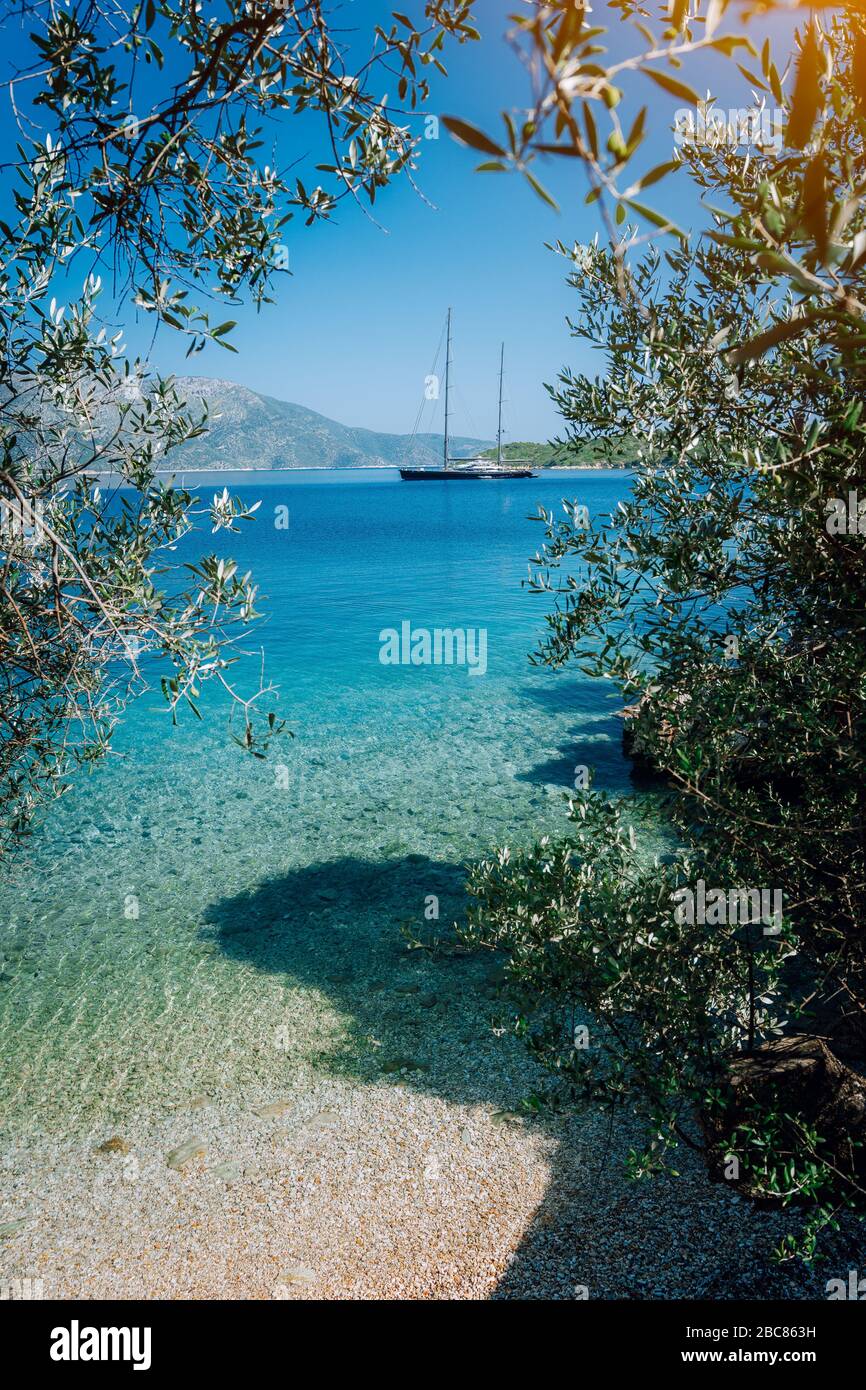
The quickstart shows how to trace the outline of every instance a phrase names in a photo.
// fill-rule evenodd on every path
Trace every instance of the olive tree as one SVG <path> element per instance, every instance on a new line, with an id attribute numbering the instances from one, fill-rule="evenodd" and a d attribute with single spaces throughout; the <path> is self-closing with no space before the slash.
<path id="1" fill-rule="evenodd" d="M 580 505 L 540 516 L 545 538 L 532 563 L 532 588 L 556 597 L 537 661 L 555 667 L 576 662 L 585 673 L 614 682 L 625 697 L 629 746 L 659 777 L 656 799 L 616 800 L 582 787 L 571 801 L 572 834 L 517 855 L 504 850 L 473 873 L 469 940 L 506 951 L 519 1028 L 557 1078 L 556 1097 L 626 1103 L 643 1117 L 648 1142 L 632 1159 L 638 1173 L 663 1168 L 679 1141 L 707 1150 L 713 1169 L 758 1197 L 807 1204 L 806 1229 L 780 1252 L 812 1254 L 819 1230 L 866 1197 L 866 1085 L 846 1060 L 862 1059 L 866 1040 L 866 821 L 863 816 L 866 763 L 866 423 L 864 417 L 866 246 L 866 131 L 856 57 L 865 41 L 862 18 L 830 26 L 821 57 L 820 131 L 801 147 L 796 127 L 797 90 L 788 105 L 788 144 L 749 157 L 711 144 L 685 146 L 682 159 L 714 210 L 710 230 L 692 243 L 560 246 L 578 302 L 572 333 L 604 351 L 605 371 L 593 379 L 566 368 L 551 391 L 566 424 L 561 443 L 633 435 L 638 445 L 631 492 L 607 519 L 590 527 Z M 661 801 L 667 850 L 651 855 L 640 823 L 651 812 L 656 833 Z"/>
<path id="2" fill-rule="evenodd" d="M 269 689 L 237 690 L 230 677 L 238 639 L 256 617 L 254 580 L 224 556 L 208 555 L 183 572 L 172 558 L 176 541 L 205 520 L 213 531 L 239 528 L 252 514 L 224 491 L 207 504 L 161 477 L 176 447 L 207 428 L 206 416 L 191 413 L 170 384 L 126 352 L 122 325 L 132 312 L 188 340 L 188 356 L 209 343 L 231 348 L 231 305 L 266 303 L 286 266 L 285 223 L 298 215 L 307 225 L 327 219 L 340 203 L 355 204 L 368 216 L 378 193 L 396 177 L 412 177 L 431 71 L 442 70 L 445 44 L 476 38 L 465 0 L 429 0 L 420 28 L 402 16 L 352 35 L 323 0 L 213 0 L 21 0 L 3 11 L 9 125 L 18 132 L 4 166 L 0 296 L 0 846 L 15 845 L 42 801 L 65 790 L 70 767 L 102 757 L 118 716 L 147 679 L 159 679 L 171 712 L 196 705 L 204 681 L 220 682 L 243 719 L 238 741 L 258 756 L 281 726 L 268 706 Z M 98 484 L 104 473 L 130 486 L 119 501 Z M 297 153 L 319 142 L 319 156 Z"/>

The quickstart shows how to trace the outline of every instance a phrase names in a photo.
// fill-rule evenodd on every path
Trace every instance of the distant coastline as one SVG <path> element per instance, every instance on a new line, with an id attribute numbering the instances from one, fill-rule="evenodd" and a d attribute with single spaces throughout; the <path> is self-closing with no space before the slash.
<path id="1" fill-rule="evenodd" d="M 203 421 L 203 433 L 173 448 L 158 473 L 272 472 L 371 470 L 408 466 L 430 468 L 441 466 L 445 442 L 442 433 L 420 432 L 398 434 L 345 425 L 300 405 L 271 398 L 228 380 L 183 375 L 173 379 L 174 390 L 193 421 Z M 569 444 L 511 440 L 502 446 L 503 463 L 519 460 L 539 473 L 550 469 L 628 467 L 635 459 L 636 447 L 633 439 L 625 436 L 606 439 L 574 439 Z M 142 387 L 130 381 L 117 396 L 107 396 L 96 413 L 95 432 L 99 440 L 111 441 L 122 422 L 121 408 L 142 399 Z M 449 456 L 462 460 L 497 458 L 497 447 L 491 440 L 452 433 L 449 437 Z"/>
<path id="2" fill-rule="evenodd" d="M 198 466 L 190 467 L 182 464 L 176 467 L 154 470 L 157 477 L 175 476 L 181 473 L 185 475 L 208 475 L 222 473 L 277 473 L 289 475 L 304 472 L 333 473 L 337 474 L 361 471 L 398 471 L 399 464 L 376 464 L 299 466 L 278 468 L 250 465 L 241 467 L 220 465 L 209 467 Z M 537 473 L 546 473 L 585 471 L 625 471 L 632 467 L 632 462 L 618 462 L 601 461 L 592 463 L 583 462 L 537 465 Z"/>
<path id="3" fill-rule="evenodd" d="M 501 452 L 502 462 L 508 464 L 518 463 L 542 471 L 548 471 L 560 468 L 569 469 L 580 467 L 605 469 L 629 467 L 634 461 L 637 450 L 637 442 L 633 436 L 625 434 L 595 439 L 575 439 L 566 444 L 559 442 L 512 441 L 504 445 Z M 497 448 L 490 448 L 481 452 L 481 458 L 494 460 L 497 456 Z"/>

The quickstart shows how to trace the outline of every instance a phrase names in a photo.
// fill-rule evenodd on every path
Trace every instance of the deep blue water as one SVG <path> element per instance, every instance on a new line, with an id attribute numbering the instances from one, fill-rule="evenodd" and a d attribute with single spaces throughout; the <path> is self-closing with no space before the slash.
<path id="1" fill-rule="evenodd" d="M 448 705 L 454 701 L 454 713 L 472 717 L 507 691 L 544 690 L 544 702 L 585 714 L 608 709 L 607 691 L 585 685 L 577 710 L 573 680 L 535 679 L 526 659 L 541 632 L 549 600 L 522 589 L 530 557 L 543 538 L 543 525 L 529 519 L 539 504 L 555 508 L 563 497 L 578 498 L 596 515 L 611 511 L 628 486 L 623 472 L 585 470 L 521 480 L 456 484 L 408 484 L 386 469 L 332 473 L 306 471 L 300 474 L 219 475 L 219 481 L 246 499 L 262 499 L 255 521 L 238 536 L 219 535 L 216 546 L 237 559 L 241 570 L 252 569 L 268 619 L 254 645 L 265 646 L 267 675 L 281 687 L 281 710 L 298 734 L 340 710 L 351 727 L 367 719 L 366 699 L 412 703 L 421 719 L 425 700 L 449 723 Z M 385 667 L 379 660 L 379 633 L 408 619 L 414 627 L 487 630 L 487 675 L 468 680 L 465 669 Z M 275 527 L 276 512 L 281 506 L 290 509 L 288 530 Z M 199 535 L 184 547 L 192 556 L 203 544 Z M 209 495 L 191 474 L 185 484 Z"/>

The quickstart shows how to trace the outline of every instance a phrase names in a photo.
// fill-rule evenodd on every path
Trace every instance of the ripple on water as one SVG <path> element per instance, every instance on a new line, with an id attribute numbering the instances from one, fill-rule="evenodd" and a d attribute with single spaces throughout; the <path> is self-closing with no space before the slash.
<path id="1" fill-rule="evenodd" d="M 461 964 L 413 981 L 433 1003 L 421 1010 L 395 988 L 409 967 L 399 925 L 423 926 L 425 898 L 438 896 L 442 926 L 461 911 L 462 865 L 500 843 L 518 845 L 565 827 L 565 796 L 578 762 L 594 765 L 600 783 L 624 791 L 629 785 L 611 693 L 580 678 L 533 672 L 525 662 L 540 620 L 518 583 L 538 536 L 521 521 L 529 507 L 503 506 L 495 529 L 477 540 L 463 517 L 453 546 L 431 550 L 424 584 L 438 585 L 443 622 L 490 622 L 491 666 L 483 680 L 456 671 L 396 671 L 390 684 L 377 658 L 377 632 L 387 605 L 382 591 L 397 533 L 373 517 L 365 550 L 347 550 L 323 591 L 330 606 L 315 625 L 304 606 L 311 580 L 286 552 L 254 554 L 273 618 L 265 632 L 295 738 L 281 743 L 266 763 L 243 757 L 226 736 L 220 716 L 171 730 L 146 696 L 118 737 L 118 755 L 61 801 L 16 867 L 0 916 L 0 1111 L 13 1132 L 71 1130 L 199 1094 L 283 1086 L 308 1067 L 341 1069 L 375 1082 L 373 1035 L 398 1055 L 415 1055 L 432 1036 L 441 1049 L 457 1045 Z M 310 507 L 310 545 L 328 535 L 311 495 L 302 505 Z M 331 649 L 321 645 L 331 622 L 341 639 Z M 418 554 L 434 542 L 413 532 Z M 491 504 L 451 500 L 457 510 Z M 545 482 L 552 501 L 564 484 Z"/>

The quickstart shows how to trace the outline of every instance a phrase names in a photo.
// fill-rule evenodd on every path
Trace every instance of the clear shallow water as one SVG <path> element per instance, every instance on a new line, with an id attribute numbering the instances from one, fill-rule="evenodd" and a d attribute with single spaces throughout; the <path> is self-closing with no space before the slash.
<path id="1" fill-rule="evenodd" d="M 189 717 L 173 730 L 156 695 L 142 697 L 117 735 L 114 757 L 56 807 L 4 887 L 0 923 L 0 1048 L 3 1125 L 12 1130 L 70 1130 L 200 1092 L 282 1084 L 309 1065 L 365 1072 L 365 1038 L 388 1023 L 383 997 L 404 953 L 400 923 L 422 928 L 425 897 L 437 894 L 443 927 L 460 911 L 463 864 L 501 843 L 520 844 L 565 827 L 564 796 L 578 762 L 595 766 L 598 786 L 628 790 L 615 691 L 574 674 L 532 669 L 526 658 L 541 632 L 548 600 L 520 588 L 542 530 L 527 514 L 568 497 L 608 513 L 629 486 L 623 472 L 582 471 L 508 482 L 413 486 L 377 469 L 360 473 L 218 476 L 247 499 L 263 498 L 256 522 L 225 544 L 242 568 L 253 567 L 268 620 L 256 640 L 265 646 L 268 676 L 282 688 L 277 708 L 296 736 L 275 746 L 267 763 L 243 755 L 227 737 L 224 708 L 209 700 L 204 725 Z M 472 678 L 465 667 L 389 667 L 379 662 L 379 632 L 409 619 L 413 626 L 487 629 L 487 672 Z M 394 1016 L 400 1042 L 424 1047 L 425 1027 Z M 274 527 L 275 507 L 289 506 L 289 530 Z M 193 551 L 212 549 L 216 538 L 197 536 Z M 207 497 L 211 482 L 187 477 Z"/>

